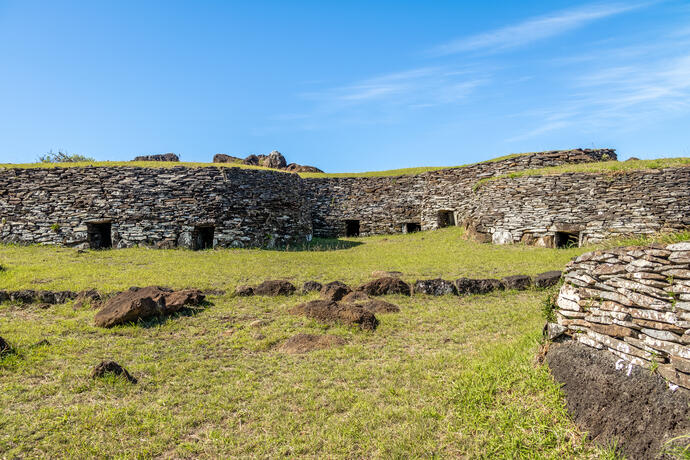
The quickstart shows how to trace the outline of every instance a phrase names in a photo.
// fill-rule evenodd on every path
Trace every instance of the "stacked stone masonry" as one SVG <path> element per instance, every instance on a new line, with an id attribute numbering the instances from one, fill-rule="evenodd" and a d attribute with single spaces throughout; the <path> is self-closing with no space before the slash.
<path id="1" fill-rule="evenodd" d="M 346 236 L 346 221 L 358 221 L 360 235 L 386 234 L 406 232 L 412 229 L 431 230 L 447 225 L 459 225 L 472 208 L 473 186 L 482 179 L 524 170 L 570 164 L 612 160 L 616 159 L 615 151 L 610 149 L 596 150 L 569 150 L 532 153 L 461 167 L 432 171 L 416 175 L 387 177 L 315 178 L 305 179 L 306 188 L 312 208 L 314 235 L 321 237 Z"/>
<path id="2" fill-rule="evenodd" d="M 110 241 L 103 246 L 126 247 L 138 245 L 162 248 L 177 247 L 234 247 L 286 245 L 305 241 L 311 234 L 310 209 L 303 192 L 303 181 L 296 175 L 276 172 L 230 168 L 193 168 L 177 167 L 169 169 L 118 167 L 88 167 L 90 168 L 8 169 L 0 170 L 0 240 L 4 242 L 54 244 L 78 247 L 93 247 L 96 236 L 101 244 L 110 236 Z"/>
<path id="3" fill-rule="evenodd" d="M 559 246 L 556 238 L 571 238 L 574 245 L 597 243 L 610 237 L 680 231 L 690 227 L 690 167 L 680 167 L 657 170 L 623 171 L 617 173 L 570 173 L 542 176 L 527 176 L 490 181 L 478 187 L 471 202 L 468 220 L 471 233 L 479 240 L 500 244 L 521 242 L 549 247 Z"/>
<path id="4" fill-rule="evenodd" d="M 645 247 L 625 247 L 587 253 L 568 263 L 564 273 L 564 282 L 557 299 L 556 322 L 547 324 L 549 336 L 553 338 L 563 335 L 593 348 L 608 351 L 619 358 L 624 365 L 640 366 L 657 372 L 672 384 L 690 389 L 690 241 L 666 245 L 656 245 Z"/>
<path id="5" fill-rule="evenodd" d="M 280 246 L 308 241 L 312 236 L 325 237 L 402 233 L 454 225 L 466 225 L 470 236 L 495 243 L 523 242 L 547 246 L 559 246 L 559 237 L 567 244 L 595 243 L 609 236 L 639 234 L 690 228 L 690 167 L 608 174 L 564 174 L 556 176 L 529 176 L 491 180 L 477 188 L 478 181 L 519 171 L 567 164 L 615 160 L 615 151 L 578 149 L 525 154 L 468 166 L 393 177 L 305 178 L 283 172 L 222 167 L 170 168 L 103 167 L 36 169 L 0 169 L 0 242 L 55 244 L 78 247 L 127 247 L 137 245 L 166 248 L 179 246 L 195 248 L 226 247 Z"/>

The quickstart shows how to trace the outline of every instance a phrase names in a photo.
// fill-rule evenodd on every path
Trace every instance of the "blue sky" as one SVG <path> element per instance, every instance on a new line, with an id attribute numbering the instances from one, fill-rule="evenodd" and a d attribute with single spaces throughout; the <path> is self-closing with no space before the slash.
<path id="1" fill-rule="evenodd" d="M 424 165 L 458 165 L 510 153 L 576 147 L 614 147 L 621 157 L 690 156 L 690 1 L 601 2 L 545 1 L 496 2 L 426 1 L 297 1 L 101 2 L 0 0 L 0 162 L 30 162 L 51 149 L 83 154 L 102 160 L 127 160 L 141 154 L 176 152 L 186 161 L 210 161 L 215 152 L 239 156 L 281 150 L 289 161 L 315 165 L 332 172 L 374 170 Z"/>

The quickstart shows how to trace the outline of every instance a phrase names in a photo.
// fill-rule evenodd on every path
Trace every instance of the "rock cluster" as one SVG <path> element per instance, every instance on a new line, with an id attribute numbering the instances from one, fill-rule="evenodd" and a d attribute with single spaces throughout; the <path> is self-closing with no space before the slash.
<path id="1" fill-rule="evenodd" d="M 186 307 L 201 305 L 205 298 L 201 291 L 190 289 L 175 291 L 165 288 L 152 286 L 143 288 L 134 288 L 116 295 L 108 300 L 95 316 L 94 320 L 96 325 L 107 328 L 123 324 L 134 323 L 155 317 L 159 317 L 175 313 Z"/>
<path id="2" fill-rule="evenodd" d="M 563 334 L 572 339 L 594 348 L 607 351 L 634 365 L 654 370 L 671 383 L 690 389 L 690 241 L 667 245 L 655 245 L 647 247 L 626 247 L 586 253 L 568 264 L 565 271 L 565 281 L 557 298 L 556 322 L 547 324 L 546 331 L 552 340 Z"/>
<path id="3" fill-rule="evenodd" d="M 283 296 L 292 295 L 296 290 L 295 286 L 287 280 L 267 280 L 256 286 L 252 286 L 242 285 L 237 287 L 235 291 L 235 295 L 240 296 L 251 296 L 255 295 L 268 296 Z"/>
<path id="4" fill-rule="evenodd" d="M 238 163 L 248 165 L 261 166 L 274 169 L 284 170 L 290 172 L 315 172 L 322 173 L 323 171 L 315 167 L 302 165 L 294 163 L 287 164 L 286 160 L 280 152 L 274 150 L 269 155 L 250 155 L 243 159 L 225 154 L 216 154 L 213 159 L 213 163 Z"/>
<path id="5" fill-rule="evenodd" d="M 178 155 L 171 153 L 167 153 L 165 154 L 156 154 L 152 155 L 140 156 L 135 157 L 133 161 L 155 161 L 176 162 L 180 162 Z"/>

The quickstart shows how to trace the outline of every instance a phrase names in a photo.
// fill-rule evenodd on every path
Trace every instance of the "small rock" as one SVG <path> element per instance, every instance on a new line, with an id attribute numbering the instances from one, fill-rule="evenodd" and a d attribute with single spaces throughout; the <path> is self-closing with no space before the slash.
<path id="1" fill-rule="evenodd" d="M 501 281 L 497 279 L 479 279 L 459 278 L 455 283 L 459 295 L 460 294 L 486 294 L 493 291 L 506 289 Z"/>
<path id="2" fill-rule="evenodd" d="M 352 291 L 350 287 L 343 283 L 339 281 L 334 281 L 323 286 L 320 292 L 322 297 L 327 300 L 335 301 L 339 301 L 342 299 Z"/>
<path id="3" fill-rule="evenodd" d="M 305 294 L 316 291 L 321 291 L 321 290 L 323 286 L 321 283 L 314 281 L 308 281 L 303 284 L 302 290 L 302 294 Z"/>
<path id="4" fill-rule="evenodd" d="M 371 296 L 376 296 L 398 294 L 409 296 L 411 295 L 411 291 L 410 286 L 399 278 L 391 277 L 384 277 L 372 281 L 360 286 L 357 290 L 365 293 Z"/>
<path id="5" fill-rule="evenodd" d="M 254 295 L 274 296 L 285 295 L 289 295 L 293 294 L 296 290 L 295 286 L 288 281 L 284 280 L 268 280 L 263 282 L 254 288 Z"/>
<path id="6" fill-rule="evenodd" d="M 429 280 L 417 280 L 414 285 L 414 294 L 424 294 L 437 296 L 448 295 L 457 295 L 457 289 L 452 282 L 441 279 L 433 279 Z"/>
<path id="7" fill-rule="evenodd" d="M 522 290 L 526 290 L 530 287 L 532 282 L 530 277 L 526 275 L 515 275 L 502 278 L 502 281 L 506 289 Z"/>
<path id="8" fill-rule="evenodd" d="M 10 300 L 21 303 L 26 304 L 33 303 L 36 299 L 36 292 L 32 290 L 22 290 L 18 291 L 10 292 Z"/>
<path id="9" fill-rule="evenodd" d="M 253 296 L 254 294 L 254 290 L 251 286 L 245 285 L 239 285 L 235 290 L 235 295 L 238 296 Z"/>
<path id="10" fill-rule="evenodd" d="M 557 338 L 564 334 L 567 329 L 567 327 L 560 325 L 556 323 L 552 323 L 548 322 L 544 327 L 544 333 L 546 338 L 550 341 L 552 341 Z"/>
<path id="11" fill-rule="evenodd" d="M 36 297 L 39 302 L 47 304 L 52 304 L 56 303 L 55 295 L 52 291 L 48 291 L 42 290 L 44 291 L 39 291 L 36 293 Z"/>
<path id="12" fill-rule="evenodd" d="M 0 291 L 0 303 L 10 300 L 10 296 L 8 292 L 1 290 Z"/>
<path id="13" fill-rule="evenodd" d="M 113 361 L 103 361 L 93 369 L 91 373 L 91 378 L 102 378 L 108 374 L 112 374 L 122 376 L 127 379 L 130 383 L 137 384 L 137 379 L 130 375 L 128 371 L 117 363 Z"/>
<path id="14" fill-rule="evenodd" d="M 560 280 L 562 275 L 562 271 L 549 271 L 547 272 L 541 273 L 535 276 L 533 280 L 534 286 L 538 288 L 544 288 L 556 285 Z"/>

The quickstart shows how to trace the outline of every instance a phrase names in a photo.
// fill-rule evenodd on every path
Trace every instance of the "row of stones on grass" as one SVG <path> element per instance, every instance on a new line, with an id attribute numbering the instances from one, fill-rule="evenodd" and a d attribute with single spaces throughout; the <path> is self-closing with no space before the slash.
<path id="1" fill-rule="evenodd" d="M 368 295 L 378 296 L 383 295 L 397 294 L 409 296 L 415 294 L 421 294 L 438 296 L 449 295 L 485 294 L 498 290 L 525 290 L 533 287 L 541 289 L 556 285 L 560 280 L 562 275 L 561 271 L 549 271 L 531 277 L 527 275 L 518 275 L 508 276 L 501 279 L 479 279 L 461 278 L 454 281 L 439 279 L 418 280 L 411 286 L 395 276 L 387 276 L 365 283 L 354 289 L 339 281 L 335 281 L 324 285 L 316 281 L 308 281 L 303 284 L 301 294 L 307 294 L 313 292 L 319 292 L 323 294 L 337 294 L 339 288 L 341 297 L 332 300 L 339 300 L 352 292 L 363 292 Z M 261 295 L 268 296 L 291 295 L 297 292 L 295 285 L 286 280 L 267 280 L 255 286 L 241 285 L 236 288 L 235 295 L 240 296 L 248 296 Z"/>
<path id="2" fill-rule="evenodd" d="M 546 328 L 549 339 L 571 339 L 597 349 L 605 350 L 634 365 L 653 370 L 673 384 L 690 389 L 690 241 L 676 244 L 627 247 L 603 250 L 584 254 L 569 263 L 565 269 L 564 283 L 559 293 L 553 314 Z"/>

